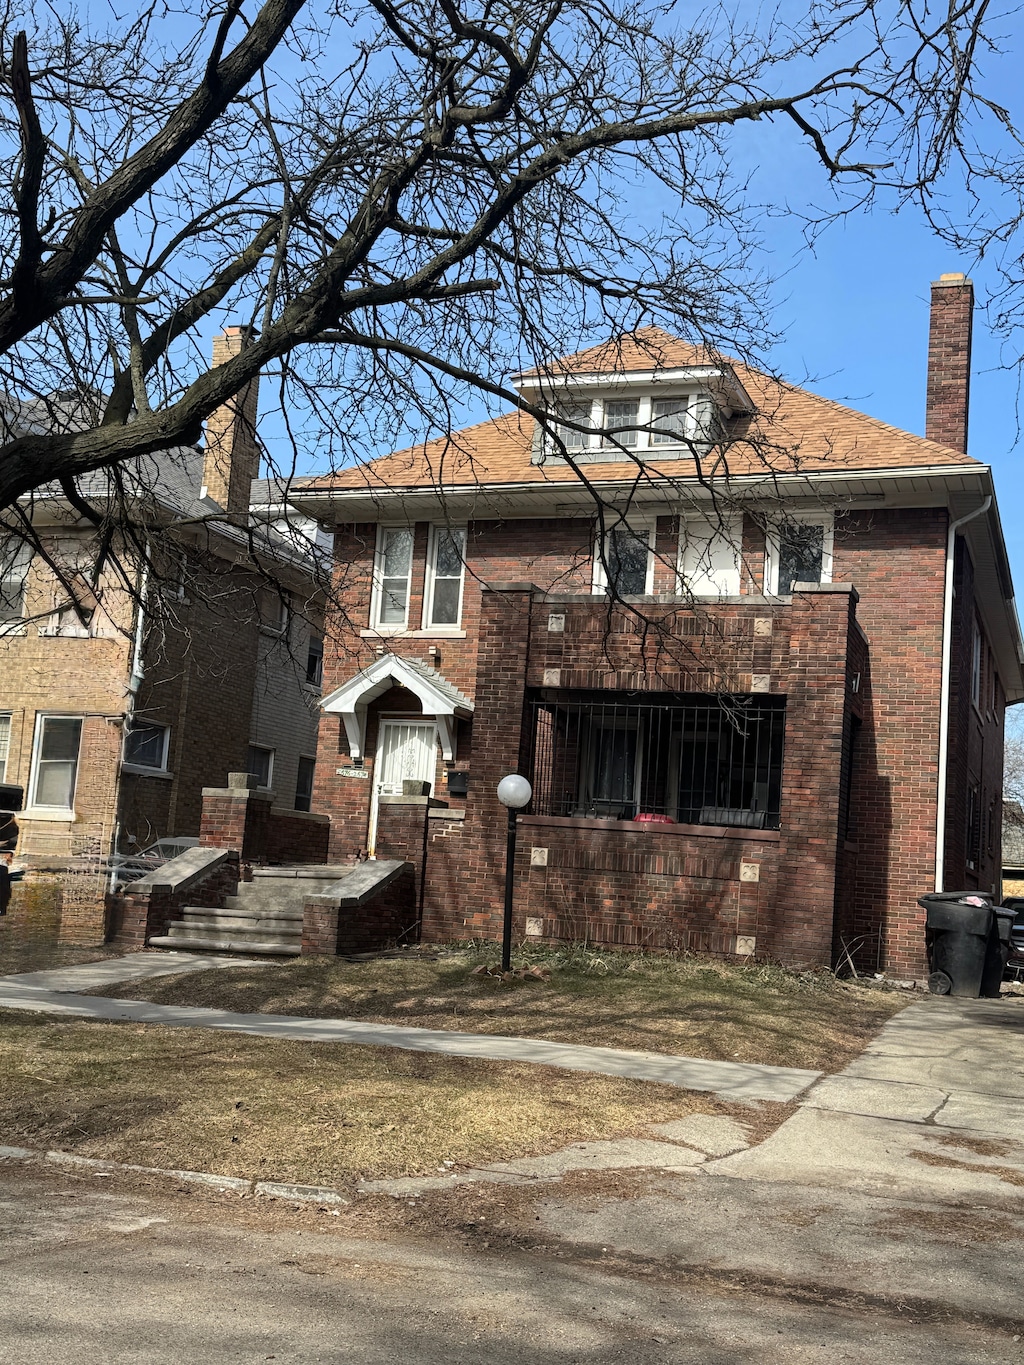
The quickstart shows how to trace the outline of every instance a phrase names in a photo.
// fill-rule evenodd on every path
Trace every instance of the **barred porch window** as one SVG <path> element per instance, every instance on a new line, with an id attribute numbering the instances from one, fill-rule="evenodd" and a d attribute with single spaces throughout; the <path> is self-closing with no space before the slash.
<path id="1" fill-rule="evenodd" d="M 659 816 L 679 823 L 779 828 L 785 707 L 783 698 L 594 692 L 534 692 L 527 701 L 527 722 L 532 740 L 533 812 L 540 814 L 632 820 L 644 816 Z"/>

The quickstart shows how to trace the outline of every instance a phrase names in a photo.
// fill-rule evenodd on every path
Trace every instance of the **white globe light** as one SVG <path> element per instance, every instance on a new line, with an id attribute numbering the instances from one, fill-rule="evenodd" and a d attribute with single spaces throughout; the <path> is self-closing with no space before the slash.
<path id="1" fill-rule="evenodd" d="M 499 800 L 507 807 L 518 809 L 525 807 L 532 798 L 532 789 L 528 779 L 518 774 L 509 774 L 498 783 L 497 792 Z"/>

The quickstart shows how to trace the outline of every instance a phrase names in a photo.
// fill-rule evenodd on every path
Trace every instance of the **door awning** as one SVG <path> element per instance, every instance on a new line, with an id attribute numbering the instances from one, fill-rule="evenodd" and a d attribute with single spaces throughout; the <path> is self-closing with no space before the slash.
<path id="1" fill-rule="evenodd" d="M 438 672 L 421 660 L 385 654 L 321 700 L 321 710 L 340 715 L 345 726 L 351 759 L 362 760 L 365 756 L 366 711 L 369 704 L 394 686 L 400 686 L 413 693 L 420 701 L 424 715 L 435 718 L 444 759 L 450 763 L 455 759 L 454 718 L 473 715 L 473 703 Z"/>

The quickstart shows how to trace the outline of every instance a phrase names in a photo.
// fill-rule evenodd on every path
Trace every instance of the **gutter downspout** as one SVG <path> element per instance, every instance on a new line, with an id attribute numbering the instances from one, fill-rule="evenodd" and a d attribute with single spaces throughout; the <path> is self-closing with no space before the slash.
<path id="1" fill-rule="evenodd" d="M 952 522 L 948 529 L 946 556 L 941 671 L 936 830 L 936 844 L 934 890 L 940 893 L 944 888 L 944 877 L 949 717 L 949 699 L 951 664 L 954 558 L 956 534 L 960 527 L 989 510 L 993 500 L 989 494 L 977 508 Z"/>
<path id="2" fill-rule="evenodd" d="M 138 600 L 126 709 L 123 721 L 122 736 L 126 736 L 130 729 L 140 688 L 144 677 L 143 653 L 149 578 L 149 561 L 147 552 L 139 579 Z M 123 743 L 122 739 L 122 759 L 118 762 L 115 797 L 115 819 L 111 855 L 116 855 L 121 832 L 120 806 L 122 785 L 121 764 L 123 757 Z M 108 891 L 113 894 L 117 879 L 117 868 L 112 856 Z"/>

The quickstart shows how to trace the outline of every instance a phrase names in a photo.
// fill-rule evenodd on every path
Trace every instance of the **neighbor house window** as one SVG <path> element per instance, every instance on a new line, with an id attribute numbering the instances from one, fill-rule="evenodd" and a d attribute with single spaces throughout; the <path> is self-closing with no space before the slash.
<path id="1" fill-rule="evenodd" d="M 72 811 L 76 784 L 83 722 L 81 718 L 60 716 L 43 716 L 38 719 L 29 804 L 34 807 Z"/>
<path id="2" fill-rule="evenodd" d="M 544 691 L 531 699 L 533 811 L 537 814 L 641 821 L 651 817 L 683 823 L 764 828 L 779 827 L 785 707 L 781 699 L 750 697 L 659 696 L 657 700 L 638 699 L 639 693 L 566 693 L 561 700 Z"/>
<path id="3" fill-rule="evenodd" d="M 25 586 L 32 556 L 30 547 L 15 536 L 0 537 L 0 624 L 20 621 L 24 615 Z"/>
<path id="4" fill-rule="evenodd" d="M 797 583 L 817 584 L 831 582 L 832 571 L 833 530 L 831 517 L 819 517 L 786 520 L 768 537 L 767 572 L 769 591 L 781 595 L 791 595 Z"/>
<path id="5" fill-rule="evenodd" d="M 8 761 L 10 737 L 11 718 L 10 714 L 0 714 L 0 783 L 6 781 L 6 772 Z"/>
<path id="6" fill-rule="evenodd" d="M 594 590 L 612 592 L 621 597 L 646 595 L 651 593 L 653 582 L 653 526 L 639 524 L 615 526 L 605 534 L 603 543 L 595 546 L 594 567 Z"/>
<path id="7" fill-rule="evenodd" d="M 979 786 L 971 786 L 968 790 L 966 830 L 966 865 L 969 870 L 976 871 L 980 857 L 982 805 Z"/>
<path id="8" fill-rule="evenodd" d="M 740 592 L 741 531 L 738 518 L 726 518 L 720 522 L 683 518 L 680 528 L 679 561 L 680 591 L 695 596 L 738 596 Z"/>
<path id="9" fill-rule="evenodd" d="M 166 771 L 169 734 L 169 727 L 141 721 L 133 721 L 125 736 L 124 753 L 124 761 L 129 764 L 160 771 Z"/>
<path id="10" fill-rule="evenodd" d="M 412 529 L 407 527 L 380 527 L 375 578 L 373 625 L 403 627 L 407 626 L 414 536 Z"/>
<path id="11" fill-rule="evenodd" d="M 259 624 L 264 631 L 277 635 L 284 635 L 287 631 L 289 620 L 289 604 L 287 595 L 272 588 L 261 589 L 258 600 Z"/>
<path id="12" fill-rule="evenodd" d="M 424 614 L 424 627 L 458 626 L 461 614 L 466 536 L 465 528 L 433 527 L 428 564 L 427 599 Z"/>
<path id="13" fill-rule="evenodd" d="M 971 677 L 971 697 L 974 705 L 980 709 L 982 688 L 982 634 L 976 618 L 973 623 Z"/>
<path id="14" fill-rule="evenodd" d="M 248 749 L 248 769 L 249 774 L 256 777 L 260 786 L 266 788 L 271 786 L 273 774 L 274 749 L 254 745 L 250 745 Z"/>
<path id="15" fill-rule="evenodd" d="M 305 681 L 309 686 L 320 687 L 322 683 L 323 672 L 324 644 L 323 639 L 317 636 L 311 636 L 308 645 L 305 677 Z"/>
<path id="16" fill-rule="evenodd" d="M 294 809 L 307 812 L 311 810 L 315 764 L 314 757 L 300 756 L 298 763 L 297 779 Z"/>

